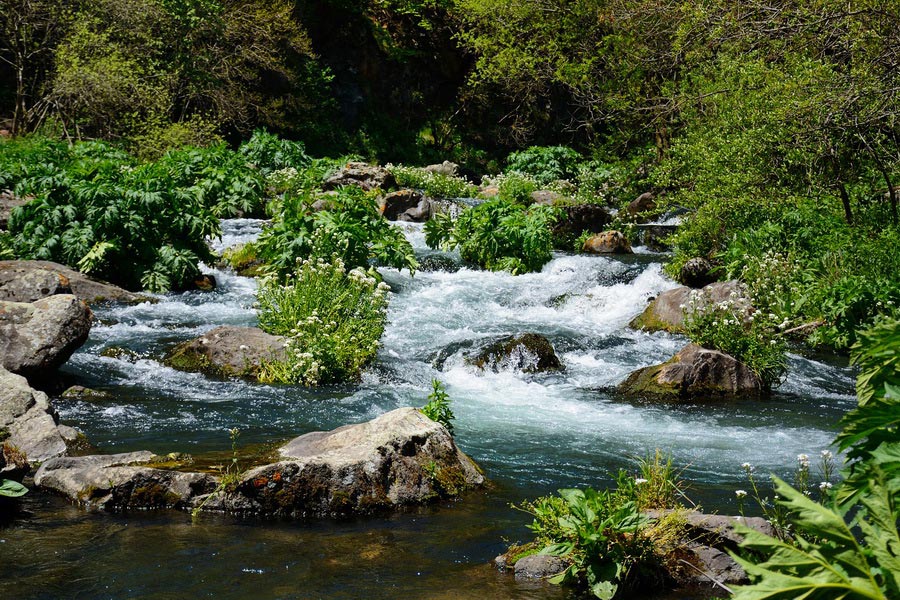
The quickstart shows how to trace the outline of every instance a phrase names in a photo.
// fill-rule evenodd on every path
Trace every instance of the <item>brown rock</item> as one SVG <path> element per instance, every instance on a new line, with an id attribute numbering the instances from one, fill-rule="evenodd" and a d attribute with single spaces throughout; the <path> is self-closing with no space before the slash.
<path id="1" fill-rule="evenodd" d="M 29 261 L 9 260 L 0 262 L 0 300 L 8 300 L 20 302 L 31 302 L 40 298 L 61 293 L 70 293 L 90 304 L 106 301 L 120 302 L 134 304 L 150 300 L 149 297 L 127 291 L 117 286 L 94 279 L 63 265 L 47 261 Z"/>
<path id="2" fill-rule="evenodd" d="M 584 242 L 583 251 L 587 253 L 598 254 L 630 254 L 632 251 L 630 244 L 625 236 L 621 232 L 615 231 L 606 231 L 590 237 Z"/>
<path id="3" fill-rule="evenodd" d="M 662 292 L 656 299 L 652 300 L 643 313 L 631 321 L 629 327 L 646 331 L 664 331 L 679 333 L 684 331 L 685 311 L 690 309 L 692 301 L 695 309 L 701 309 L 709 305 L 727 301 L 735 303 L 738 311 L 749 317 L 753 310 L 746 287 L 736 279 L 724 282 L 715 282 L 699 290 L 693 290 L 683 286 Z"/>
<path id="4" fill-rule="evenodd" d="M 552 206 L 562 199 L 563 195 L 557 192 L 549 190 L 536 190 L 530 194 L 531 204 Z"/>
<path id="5" fill-rule="evenodd" d="M 656 210 L 655 194 L 652 192 L 646 192 L 640 195 L 627 206 L 626 211 L 630 216 L 637 216 L 650 211 Z"/>
<path id="6" fill-rule="evenodd" d="M 384 195 L 381 204 L 381 211 L 385 218 L 391 221 L 424 222 L 431 218 L 433 211 L 432 203 L 419 192 L 411 189 L 404 189 Z"/>
<path id="7" fill-rule="evenodd" d="M 679 401 L 742 396 L 755 397 L 765 394 L 765 388 L 762 382 L 745 364 L 722 352 L 706 349 L 692 343 L 686 346 L 669 361 L 662 364 L 640 369 L 632 373 L 617 388 L 624 395 L 653 399 Z"/>
<path id="8" fill-rule="evenodd" d="M 258 328 L 252 327 L 220 326 L 199 337 L 176 346 L 164 359 L 164 363 L 176 369 L 192 372 L 201 372 L 213 375 L 227 377 L 235 376 L 253 379 L 257 377 L 262 363 L 267 360 L 281 360 L 285 359 L 284 341 L 282 337 L 270 335 Z"/>
<path id="9" fill-rule="evenodd" d="M 386 168 L 361 162 L 349 162 L 341 169 L 326 179 L 323 185 L 324 190 L 333 190 L 339 187 L 349 185 L 355 185 L 366 191 L 377 189 L 386 189 L 392 187 L 396 184 L 393 176 Z"/>

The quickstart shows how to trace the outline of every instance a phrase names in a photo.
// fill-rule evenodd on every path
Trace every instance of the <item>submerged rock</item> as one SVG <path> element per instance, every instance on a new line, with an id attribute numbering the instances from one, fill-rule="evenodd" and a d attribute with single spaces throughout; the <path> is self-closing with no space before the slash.
<path id="1" fill-rule="evenodd" d="M 583 247 L 583 252 L 594 254 L 631 254 L 632 250 L 630 244 L 624 234 L 618 231 L 605 231 L 592 236 L 585 241 Z"/>
<path id="2" fill-rule="evenodd" d="M 532 554 L 519 559 L 514 566 L 515 579 L 544 579 L 555 576 L 562 572 L 568 567 L 568 563 L 560 557 L 536 554 Z"/>
<path id="3" fill-rule="evenodd" d="M 197 503 L 206 501 L 205 508 L 252 514 L 298 517 L 362 514 L 456 497 L 468 489 L 481 486 L 485 480 L 476 464 L 457 448 L 449 431 L 414 408 L 401 408 L 382 415 L 369 422 L 341 427 L 328 432 L 314 432 L 297 437 L 280 448 L 280 462 L 255 468 L 243 474 L 239 483 L 220 498 L 198 498 Z"/>
<path id="4" fill-rule="evenodd" d="M 469 362 L 482 369 L 490 369 L 497 371 L 504 369 L 516 370 L 526 373 L 536 373 L 563 369 L 562 364 L 555 352 L 552 343 L 544 336 L 532 333 L 527 333 L 515 336 L 509 336 L 491 343 L 479 351 Z"/>
<path id="5" fill-rule="evenodd" d="M 727 301 L 736 304 L 737 310 L 749 317 L 753 310 L 746 287 L 735 279 L 730 281 L 713 283 L 699 290 L 693 290 L 688 287 L 683 286 L 662 292 L 659 296 L 650 302 L 643 312 L 630 322 L 629 327 L 646 331 L 664 331 L 679 333 L 684 331 L 685 311 L 693 304 L 696 309 Z"/>
<path id="6" fill-rule="evenodd" d="M 424 222 L 431 218 L 434 211 L 431 201 L 418 191 L 408 189 L 404 189 L 387 194 L 383 197 L 380 204 L 382 213 L 386 219 L 391 221 Z"/>
<path id="7" fill-rule="evenodd" d="M 761 396 L 765 391 L 765 387 L 760 379 L 743 363 L 725 353 L 704 348 L 692 343 L 687 345 L 670 360 L 665 363 L 640 369 L 632 373 L 619 385 L 618 390 L 625 395 L 656 399 L 678 401 L 688 401 L 696 399 L 743 396 Z"/>
<path id="8" fill-rule="evenodd" d="M 211 475 L 202 473 L 189 473 L 158 469 L 146 466 L 157 458 L 151 452 L 143 451 L 122 454 L 56 458 L 45 462 L 34 476 L 35 486 L 60 494 L 86 508 L 110 511 L 136 509 L 187 508 L 195 497 L 210 493 L 217 488 L 217 479 Z"/>
<path id="9" fill-rule="evenodd" d="M 360 162 L 350 162 L 326 179 L 323 185 L 324 190 L 333 190 L 344 185 L 357 185 L 365 191 L 370 191 L 378 188 L 383 189 L 392 187 L 396 184 L 393 175 L 383 167 Z"/>
<path id="10" fill-rule="evenodd" d="M 107 400 L 113 397 L 110 393 L 93 389 L 78 385 L 75 385 L 68 388 L 61 393 L 60 397 L 69 399 L 93 401 L 96 400 Z"/>
<path id="11" fill-rule="evenodd" d="M 286 356 L 283 338 L 269 334 L 256 327 L 220 326 L 195 339 L 177 345 L 164 359 L 164 364 L 179 370 L 204 373 L 224 377 L 239 377 L 255 379 L 263 362 L 269 360 L 283 360 Z"/>
<path id="12" fill-rule="evenodd" d="M 0 441 L 21 453 L 28 462 L 40 462 L 66 454 L 67 444 L 75 440 L 77 433 L 72 428 L 58 425 L 58 416 L 50 404 L 46 394 L 31 388 L 25 378 L 0 368 Z"/>
<path id="13" fill-rule="evenodd" d="M 32 302 L 41 298 L 57 294 L 73 294 L 89 304 L 107 301 L 135 304 L 151 300 L 149 297 L 133 293 L 111 284 L 94 279 L 61 264 L 46 261 L 0 260 L 0 299 L 21 302 Z"/>
<path id="14" fill-rule="evenodd" d="M 85 303 L 71 294 L 52 295 L 31 303 L 0 301 L 0 360 L 5 369 L 30 378 L 44 376 L 58 368 L 86 341 L 91 327 L 92 313 Z"/>

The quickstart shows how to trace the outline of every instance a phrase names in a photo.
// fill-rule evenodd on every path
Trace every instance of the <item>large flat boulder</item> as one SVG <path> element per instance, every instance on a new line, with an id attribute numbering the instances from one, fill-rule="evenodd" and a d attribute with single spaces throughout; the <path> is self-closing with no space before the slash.
<path id="1" fill-rule="evenodd" d="M 662 292 L 646 307 L 644 311 L 630 322 L 629 326 L 635 329 L 652 332 L 657 331 L 667 331 L 673 333 L 683 333 L 685 314 L 692 306 L 698 310 L 723 302 L 733 303 L 737 311 L 749 317 L 753 309 L 746 286 L 737 280 L 712 283 L 699 290 L 693 290 L 685 285 Z"/>
<path id="2" fill-rule="evenodd" d="M 41 298 L 58 294 L 74 294 L 80 299 L 90 304 L 106 301 L 134 304 L 150 300 L 149 297 L 134 293 L 114 285 L 91 278 L 66 266 L 53 262 L 43 261 L 6 260 L 0 262 L 0 300 L 23 302 L 32 302 Z"/>
<path id="3" fill-rule="evenodd" d="M 57 414 L 50 404 L 46 394 L 31 388 L 25 378 L 0 368 L 0 441 L 22 454 L 29 463 L 42 462 L 65 454 L 67 450 L 67 442 L 73 441 L 76 434 L 70 427 L 59 426 Z"/>
<path id="4" fill-rule="evenodd" d="M 207 501 L 204 508 L 249 514 L 301 517 L 367 514 L 459 496 L 466 490 L 483 484 L 484 478 L 475 463 L 457 448 L 449 431 L 414 408 L 401 408 L 382 415 L 368 422 L 341 427 L 328 432 L 314 432 L 297 437 L 279 449 L 280 461 L 252 469 L 244 474 L 233 490 L 219 498 L 201 498 L 198 502 Z"/>
<path id="5" fill-rule="evenodd" d="M 85 303 L 70 293 L 50 296 L 30 303 L 0 301 L 0 363 L 7 370 L 30 378 L 45 375 L 53 371 L 66 361 L 87 339 L 91 325 L 92 313 Z"/>
<path id="6" fill-rule="evenodd" d="M 283 360 L 286 356 L 284 339 L 278 336 L 271 335 L 255 327 L 220 326 L 199 337 L 180 344 L 170 351 L 164 360 L 164 364 L 180 370 L 192 372 L 199 372 L 222 377 L 241 377 L 251 379 L 257 378 L 261 365 L 268 360 Z"/>
<path id="7" fill-rule="evenodd" d="M 631 373 L 617 388 L 623 395 L 654 399 L 676 401 L 688 401 L 700 399 L 732 397 L 754 397 L 763 395 L 766 389 L 759 377 L 743 363 L 727 354 L 691 343 L 686 346 L 666 363 L 643 368 Z"/>
<path id="8" fill-rule="evenodd" d="M 366 191 L 377 189 L 386 189 L 395 185 L 395 180 L 392 174 L 383 167 L 360 162 L 349 162 L 323 182 L 323 190 L 333 190 L 343 186 L 355 185 Z"/>
<path id="9" fill-rule="evenodd" d="M 122 454 L 56 458 L 45 462 L 35 474 L 34 481 L 39 488 L 59 494 L 86 508 L 113 511 L 137 509 L 190 508 L 193 499 L 211 492 L 217 487 L 217 479 L 211 475 L 203 473 L 190 473 L 159 469 L 150 466 L 158 458 L 150 452 L 142 451 Z"/>

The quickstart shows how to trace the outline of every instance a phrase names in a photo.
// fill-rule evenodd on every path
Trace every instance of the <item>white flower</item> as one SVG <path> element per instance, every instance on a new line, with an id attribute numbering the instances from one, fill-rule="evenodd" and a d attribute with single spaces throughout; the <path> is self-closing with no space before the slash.
<path id="1" fill-rule="evenodd" d="M 797 459 L 801 469 L 805 469 L 809 467 L 809 458 L 807 454 L 798 454 Z"/>
<path id="2" fill-rule="evenodd" d="M 828 460 L 832 460 L 833 456 L 832 452 L 826 449 L 821 451 L 821 455 L 823 459 Z"/>
<path id="3" fill-rule="evenodd" d="M 824 492 L 824 491 L 832 489 L 833 485 L 829 482 L 828 481 L 824 481 L 819 484 L 819 489 Z"/>
<path id="4" fill-rule="evenodd" d="M 635 483 L 636 485 L 640 485 L 646 483 L 647 483 L 648 480 L 643 478 L 637 478 L 635 479 Z"/>
<path id="5" fill-rule="evenodd" d="M 741 499 L 747 496 L 747 492 L 745 490 L 739 489 L 735 491 L 735 496 L 739 499 Z"/>
<path id="6" fill-rule="evenodd" d="M 746 462 L 742 463 L 741 468 L 746 471 L 751 471 L 753 470 L 753 466 L 749 462 Z"/>

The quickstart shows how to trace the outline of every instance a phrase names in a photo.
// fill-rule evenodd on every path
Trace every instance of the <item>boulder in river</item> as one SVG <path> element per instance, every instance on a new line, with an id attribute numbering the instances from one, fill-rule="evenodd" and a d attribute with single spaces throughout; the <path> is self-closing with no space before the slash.
<path id="1" fill-rule="evenodd" d="M 630 322 L 629 327 L 646 331 L 664 331 L 679 333 L 684 331 L 685 310 L 692 305 L 697 309 L 727 301 L 735 304 L 737 310 L 749 317 L 753 310 L 746 287 L 738 281 L 731 280 L 724 282 L 716 282 L 708 285 L 700 290 L 696 290 L 683 286 L 664 291 L 647 306 L 644 311 Z"/>
<path id="2" fill-rule="evenodd" d="M 383 167 L 362 162 L 350 162 L 326 179 L 323 185 L 324 190 L 333 190 L 342 186 L 355 185 L 366 191 L 389 188 L 395 185 L 394 177 L 388 170 Z"/>
<path id="3" fill-rule="evenodd" d="M 386 219 L 393 221 L 424 222 L 431 218 L 434 211 L 430 200 L 417 190 L 404 189 L 386 194 L 382 199 L 380 204 L 382 213 Z"/>
<path id="4" fill-rule="evenodd" d="M 133 293 L 111 284 L 94 279 L 61 264 L 45 261 L 6 260 L 0 262 L 0 300 L 23 302 L 31 302 L 49 296 L 59 294 L 73 294 L 89 304 L 107 301 L 135 304 L 151 300 L 149 297 Z"/>
<path id="5" fill-rule="evenodd" d="M 57 414 L 50 404 L 46 394 L 31 388 L 25 378 L 0 368 L 0 442 L 20 453 L 30 462 L 40 462 L 65 454 L 67 450 L 67 444 L 75 440 L 77 433 L 71 427 L 59 426 Z"/>
<path id="6" fill-rule="evenodd" d="M 164 364 L 179 370 L 204 373 L 224 377 L 239 377 L 255 379 L 263 362 L 269 360 L 282 360 L 286 357 L 283 338 L 269 334 L 255 327 L 220 326 L 195 339 L 177 345 L 164 359 Z"/>
<path id="7" fill-rule="evenodd" d="M 515 578 L 527 580 L 532 579 L 546 579 L 562 573 L 569 565 L 565 560 L 557 556 L 553 556 L 536 554 L 532 554 L 521 558 L 515 562 L 514 569 Z"/>
<path id="8" fill-rule="evenodd" d="M 562 364 L 555 352 L 552 344 L 546 337 L 531 332 L 514 336 L 508 336 L 495 341 L 482 348 L 469 362 L 482 369 L 491 369 L 495 371 L 506 369 L 516 370 L 526 373 L 536 373 L 563 369 Z"/>
<path id="9" fill-rule="evenodd" d="M 5 369 L 30 378 L 44 375 L 53 371 L 66 361 L 86 340 L 91 327 L 92 313 L 85 303 L 72 294 L 52 295 L 31 303 L 0 301 L 0 362 Z"/>
<path id="10" fill-rule="evenodd" d="M 597 254 L 631 254 L 632 250 L 630 244 L 624 234 L 618 231 L 605 231 L 589 237 L 584 243 L 583 248 L 584 253 Z"/>
<path id="11" fill-rule="evenodd" d="M 688 287 L 697 289 L 702 288 L 715 282 L 716 278 L 712 273 L 714 266 L 710 260 L 702 257 L 694 257 L 685 262 L 679 273 L 679 280 Z"/>
<path id="12" fill-rule="evenodd" d="M 759 377 L 744 364 L 728 354 L 690 343 L 665 363 L 643 368 L 632 373 L 617 387 L 623 395 L 653 399 L 679 401 L 728 397 L 756 397 L 765 393 L 765 387 Z"/>
<path id="13" fill-rule="evenodd" d="M 203 473 L 189 473 L 153 468 L 152 463 L 159 459 L 148 450 L 122 454 L 56 458 L 43 463 L 35 475 L 34 482 L 40 488 L 60 494 L 87 508 L 111 511 L 137 509 L 188 508 L 193 498 L 210 493 L 217 488 L 217 479 L 211 475 Z"/>
<path id="14" fill-rule="evenodd" d="M 483 485 L 484 477 L 474 462 L 457 448 L 450 433 L 441 425 L 431 420 L 415 408 L 400 408 L 361 424 L 343 426 L 331 431 L 309 433 L 293 439 L 279 449 L 280 461 L 246 471 L 232 490 L 220 498 L 197 498 L 196 503 L 207 502 L 204 508 L 249 514 L 301 517 L 369 514 L 389 509 L 458 497 L 466 490 Z"/>

